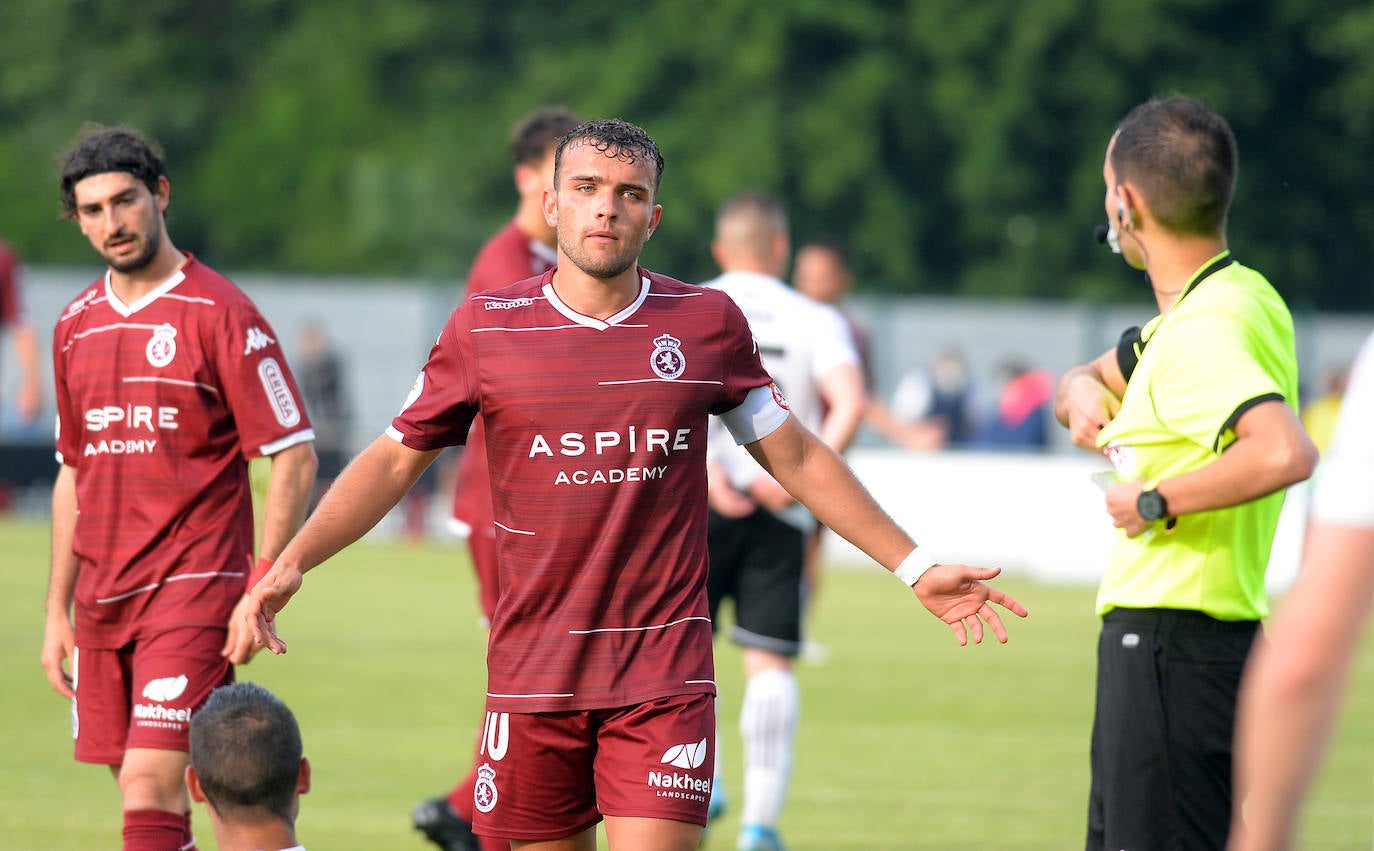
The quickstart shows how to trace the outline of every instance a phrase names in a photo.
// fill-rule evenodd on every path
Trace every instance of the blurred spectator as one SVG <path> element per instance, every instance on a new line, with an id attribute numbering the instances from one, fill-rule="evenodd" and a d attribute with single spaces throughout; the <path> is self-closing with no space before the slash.
<path id="1" fill-rule="evenodd" d="M 1329 370 L 1324 374 L 1322 395 L 1305 406 L 1301 414 L 1301 420 L 1313 442 L 1321 452 L 1325 452 L 1332 438 L 1346 389 L 1349 373 L 1347 368 L 1341 367 Z"/>
<path id="2" fill-rule="evenodd" d="M 316 322 L 307 322 L 299 329 L 297 343 L 298 350 L 294 360 L 297 382 L 315 430 L 315 443 L 319 464 L 317 483 L 317 497 L 343 468 L 349 457 L 348 437 L 352 414 L 342 361 L 327 339 L 322 328 Z"/>
<path id="3" fill-rule="evenodd" d="M 990 448 L 1043 450 L 1049 446 L 1049 420 L 1056 382 L 1054 376 L 1046 370 L 1030 368 L 1018 360 L 1006 361 L 999 371 L 1004 379 L 995 414 L 979 433 L 976 442 L 977 446 Z"/>
<path id="4" fill-rule="evenodd" d="M 28 426 L 36 421 L 42 406 L 41 380 L 36 336 L 26 317 L 20 292 L 22 268 L 19 257 L 12 247 L 0 240 L 0 328 L 9 327 L 20 371 L 21 381 L 13 406 L 21 425 Z M 0 391 L 0 401 L 7 395 Z"/>
<path id="5" fill-rule="evenodd" d="M 974 392 L 968 364 L 957 346 L 948 345 L 936 353 L 928 368 L 912 370 L 902 377 L 888 404 L 876 399 L 871 400 L 868 413 L 868 424 L 889 440 L 901 446 L 924 451 L 969 445 L 974 436 Z"/>

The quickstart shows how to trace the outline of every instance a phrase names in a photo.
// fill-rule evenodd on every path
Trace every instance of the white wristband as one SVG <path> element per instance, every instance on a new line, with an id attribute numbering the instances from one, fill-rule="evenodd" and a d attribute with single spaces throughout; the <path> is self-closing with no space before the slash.
<path id="1" fill-rule="evenodd" d="M 918 545 L 901 563 L 893 572 L 895 576 L 909 586 L 914 586 L 926 570 L 938 563 L 928 555 L 927 556 Z"/>

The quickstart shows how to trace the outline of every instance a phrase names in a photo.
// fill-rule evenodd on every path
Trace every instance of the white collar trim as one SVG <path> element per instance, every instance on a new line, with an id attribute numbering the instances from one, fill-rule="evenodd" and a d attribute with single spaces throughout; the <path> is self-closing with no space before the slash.
<path id="1" fill-rule="evenodd" d="M 650 290 L 650 278 L 641 274 L 641 289 L 636 299 L 629 305 L 606 320 L 601 320 L 581 314 L 561 301 L 554 290 L 552 280 L 543 286 L 543 291 L 550 304 L 560 313 L 573 322 L 593 329 L 602 330 L 623 322 L 635 313 L 646 300 Z"/>
<path id="2" fill-rule="evenodd" d="M 108 269 L 105 276 L 105 289 L 107 300 L 112 309 L 124 317 L 128 317 L 141 310 L 174 288 L 185 279 L 184 271 L 179 268 L 169 279 L 130 305 L 125 305 L 116 294 L 113 289 L 111 281 L 111 273 Z"/>

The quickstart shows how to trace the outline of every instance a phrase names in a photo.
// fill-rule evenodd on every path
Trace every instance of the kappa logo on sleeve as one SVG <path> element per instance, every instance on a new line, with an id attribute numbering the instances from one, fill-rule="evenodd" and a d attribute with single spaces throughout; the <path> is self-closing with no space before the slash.
<path id="1" fill-rule="evenodd" d="M 243 354 L 245 357 L 255 352 L 276 344 L 275 339 L 270 336 L 258 327 L 254 326 L 246 333 L 246 344 Z"/>

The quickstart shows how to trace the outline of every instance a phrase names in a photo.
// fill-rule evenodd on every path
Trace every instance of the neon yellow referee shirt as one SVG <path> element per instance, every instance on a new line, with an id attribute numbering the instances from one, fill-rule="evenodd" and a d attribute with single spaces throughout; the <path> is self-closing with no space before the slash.
<path id="1" fill-rule="evenodd" d="M 1117 416 L 1099 433 L 1098 441 L 1123 482 L 1143 478 L 1147 486 L 1208 465 L 1235 439 L 1233 427 L 1245 411 L 1259 402 L 1280 399 L 1294 406 L 1298 397 L 1298 374 L 1292 317 L 1282 298 L 1262 275 L 1233 261 L 1228 250 L 1204 264 L 1169 311 L 1124 334 L 1117 355 L 1128 384 Z M 1172 531 L 1161 521 L 1133 540 L 1120 530 L 1096 600 L 1099 616 L 1117 607 L 1197 610 L 1221 620 L 1253 620 L 1269 614 L 1263 580 L 1284 495 L 1281 491 L 1238 506 L 1177 517 Z"/>

